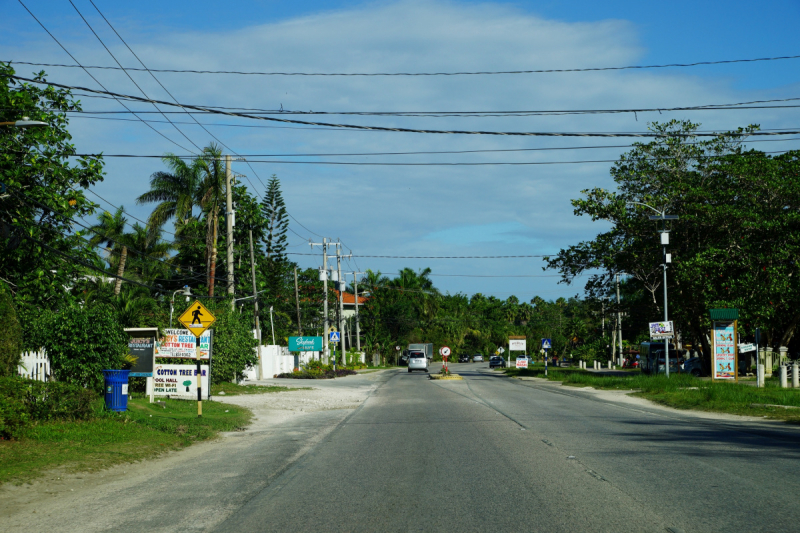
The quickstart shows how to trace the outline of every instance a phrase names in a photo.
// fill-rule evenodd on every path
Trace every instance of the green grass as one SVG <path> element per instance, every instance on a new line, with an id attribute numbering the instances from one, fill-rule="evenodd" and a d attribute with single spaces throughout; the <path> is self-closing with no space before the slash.
<path id="1" fill-rule="evenodd" d="M 256 394 L 280 392 L 294 390 L 298 389 L 282 386 L 243 385 L 230 382 L 223 382 L 216 384 L 212 384 L 211 389 L 212 396 L 217 395 L 221 392 L 224 392 L 226 396 L 245 394 Z"/>
<path id="2" fill-rule="evenodd" d="M 768 380 L 763 388 L 757 388 L 751 385 L 721 382 L 699 379 L 687 374 L 674 374 L 668 379 L 663 374 L 655 375 L 645 375 L 640 373 L 618 376 L 597 374 L 577 369 L 549 368 L 547 380 L 560 381 L 565 385 L 593 387 L 599 389 L 626 390 L 635 390 L 634 395 L 646 398 L 660 404 L 681 409 L 690 409 L 750 416 L 763 416 L 800 424 L 800 410 L 761 406 L 752 404 L 767 404 L 800 407 L 800 389 L 781 389 L 777 380 Z M 527 369 L 506 369 L 506 374 L 513 376 L 527 376 L 544 378 L 544 367 L 534 367 Z"/>
<path id="3" fill-rule="evenodd" d="M 98 416 L 90 421 L 70 422 L 65 421 L 41 423 L 28 428 L 20 439 L 13 441 L 0 441 L 0 482 L 21 482 L 28 481 L 52 469 L 66 472 L 95 471 L 118 464 L 151 458 L 166 451 L 179 449 L 199 441 L 213 438 L 219 431 L 232 431 L 247 426 L 253 414 L 246 408 L 215 402 L 203 401 L 203 418 L 197 418 L 197 402 L 174 400 L 165 400 L 166 407 L 150 403 L 145 399 L 130 399 L 126 413 L 102 412 L 102 400 L 97 401 Z"/>

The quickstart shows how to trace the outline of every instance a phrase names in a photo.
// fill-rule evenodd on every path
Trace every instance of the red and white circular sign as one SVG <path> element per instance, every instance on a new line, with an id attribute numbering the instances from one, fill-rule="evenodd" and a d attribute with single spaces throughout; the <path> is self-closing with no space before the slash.
<path id="1" fill-rule="evenodd" d="M 445 346 L 444 346 L 440 348 L 440 355 L 444 356 L 442 357 L 447 357 L 451 354 L 451 350 L 449 347 Z"/>

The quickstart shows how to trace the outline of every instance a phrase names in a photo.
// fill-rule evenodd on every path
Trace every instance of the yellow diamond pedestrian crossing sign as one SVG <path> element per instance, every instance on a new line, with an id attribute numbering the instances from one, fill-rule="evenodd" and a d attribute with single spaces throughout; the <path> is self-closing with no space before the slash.
<path id="1" fill-rule="evenodd" d="M 199 300 L 195 300 L 179 318 L 180 323 L 181 323 L 198 338 L 215 322 L 215 317 Z"/>

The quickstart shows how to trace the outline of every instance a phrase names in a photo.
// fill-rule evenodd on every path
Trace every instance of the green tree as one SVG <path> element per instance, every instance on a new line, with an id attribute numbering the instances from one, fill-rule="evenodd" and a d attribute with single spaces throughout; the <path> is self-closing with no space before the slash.
<path id="1" fill-rule="evenodd" d="M 125 270 L 125 266 L 127 258 L 128 248 L 126 243 L 128 239 L 125 230 L 127 220 L 124 216 L 124 206 L 120 206 L 113 215 L 109 211 L 104 211 L 98 218 L 98 223 L 88 229 L 93 235 L 89 241 L 92 246 L 104 245 L 108 255 L 108 260 L 111 265 L 112 259 L 116 259 L 117 267 L 117 278 L 115 283 L 114 292 L 115 296 L 119 294 Z"/>
<path id="2" fill-rule="evenodd" d="M 85 197 L 83 190 L 103 180 L 103 163 L 100 157 L 75 157 L 76 151 L 69 134 L 67 113 L 80 111 L 81 107 L 68 90 L 24 84 L 12 79 L 14 71 L 8 64 L 0 63 L 0 121 L 14 121 L 26 116 L 31 119 L 45 122 L 48 126 L 28 128 L 0 127 L 0 238 L 0 276 L 15 287 L 16 299 L 40 305 L 63 305 L 69 302 L 70 294 L 67 289 L 85 270 L 85 263 L 94 264 L 96 257 L 80 231 L 74 231 L 73 219 L 91 216 L 97 207 Z M 44 80 L 44 73 L 39 73 L 35 79 Z"/>
<path id="3" fill-rule="evenodd" d="M 18 319 L 15 308 L 13 304 L 10 292 L 4 283 L 0 283 L 0 324 L 3 324 L 3 333 L 0 337 L 0 376 L 7 376 L 16 375 L 22 349 L 22 329 Z"/>

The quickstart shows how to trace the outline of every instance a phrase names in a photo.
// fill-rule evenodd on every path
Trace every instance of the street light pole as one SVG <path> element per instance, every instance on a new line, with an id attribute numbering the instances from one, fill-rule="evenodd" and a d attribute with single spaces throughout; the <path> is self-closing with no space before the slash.
<path id="1" fill-rule="evenodd" d="M 183 291 L 183 294 L 187 297 L 187 301 L 191 294 L 189 286 L 185 285 L 182 289 L 177 290 L 173 292 L 170 304 L 170 328 L 172 328 L 172 322 L 174 306 L 174 301 L 175 295 L 179 292 Z"/>
<path id="2" fill-rule="evenodd" d="M 647 207 L 656 212 L 658 216 L 649 216 L 649 220 L 662 220 L 662 226 L 661 234 L 662 254 L 663 276 L 664 304 L 664 321 L 668 323 L 668 302 L 667 279 L 667 263 L 671 261 L 671 255 L 666 253 L 666 247 L 669 243 L 669 230 L 666 229 L 666 220 L 679 220 L 678 215 L 669 215 L 665 214 L 665 210 L 660 211 L 646 204 L 638 202 L 629 202 L 627 203 L 641 205 Z M 665 373 L 667 378 L 669 378 L 669 338 L 665 337 L 664 341 L 665 357 Z"/>

